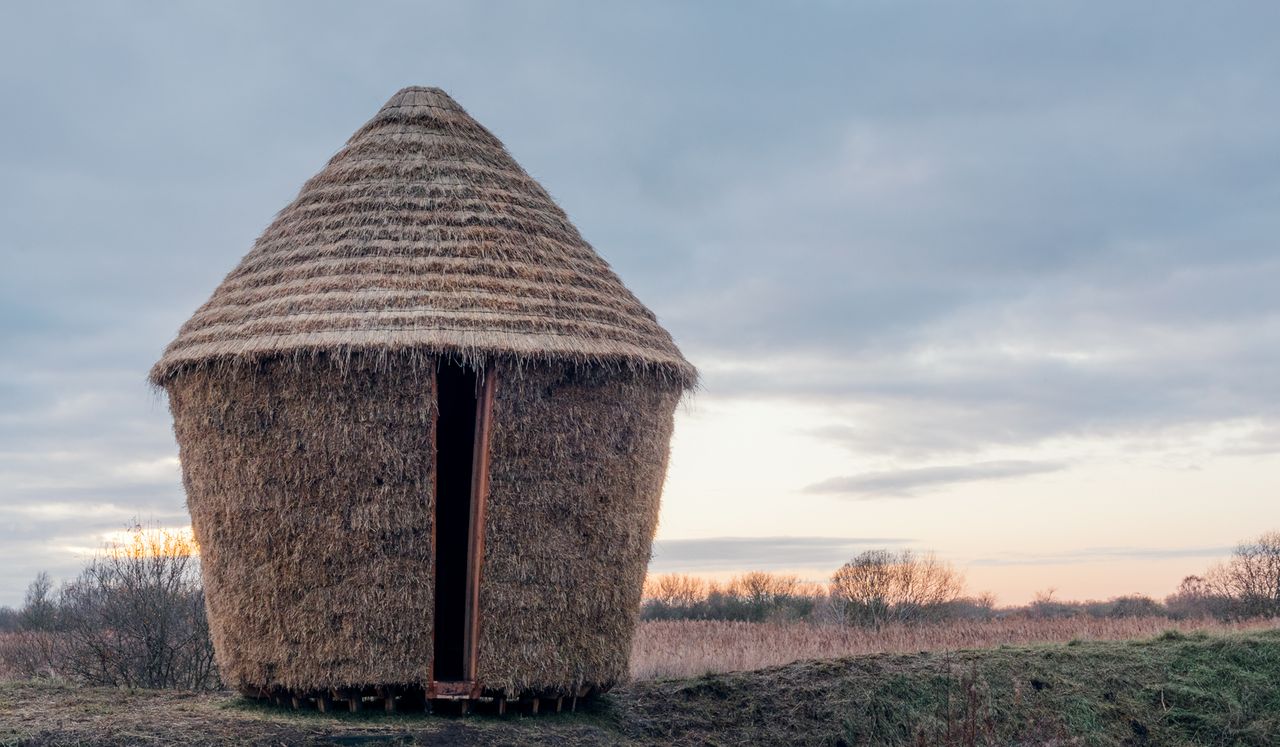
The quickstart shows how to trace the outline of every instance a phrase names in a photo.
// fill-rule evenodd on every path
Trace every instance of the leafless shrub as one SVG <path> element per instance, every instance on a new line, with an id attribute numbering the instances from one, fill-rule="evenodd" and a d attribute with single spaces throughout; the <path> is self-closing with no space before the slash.
<path id="1" fill-rule="evenodd" d="M 753 622 L 808 619 L 826 599 L 826 591 L 821 585 L 806 583 L 796 576 L 754 571 L 737 576 L 724 583 L 711 582 L 684 574 L 669 574 L 652 577 L 646 582 L 641 619 L 694 619 L 748 621 Z"/>
<path id="2" fill-rule="evenodd" d="M 672 608 L 691 608 L 707 598 L 709 585 L 707 581 L 695 576 L 674 573 L 650 577 L 645 583 L 644 596 L 646 601 Z"/>
<path id="3" fill-rule="evenodd" d="M 0 674 L 11 677 L 25 678 L 57 676 L 61 654 L 60 639 L 57 629 L 59 621 L 59 611 L 50 576 L 42 571 L 28 586 L 23 607 L 17 610 L 5 609 L 3 630 L 7 633 L 0 635 Z"/>
<path id="4" fill-rule="evenodd" d="M 56 628 L 58 611 L 53 594 L 53 584 L 48 572 L 40 572 L 34 580 L 30 583 L 26 592 L 23 608 L 18 612 L 18 622 L 20 629 L 27 631 L 50 631 Z"/>
<path id="5" fill-rule="evenodd" d="M 1236 605 L 1235 600 L 1215 588 L 1204 576 L 1192 575 L 1184 578 L 1175 593 L 1165 598 L 1165 607 L 1168 614 L 1176 619 L 1201 618 L 1211 617 L 1218 619 L 1227 619 L 1233 616 Z"/>
<path id="6" fill-rule="evenodd" d="M 196 550 L 192 542 L 182 535 L 137 526 L 123 543 L 110 545 L 55 596 L 48 576 L 42 573 L 31 586 L 19 616 L 23 632 L 6 635 L 0 648 L 0 667 L 17 676 L 62 676 L 97 685 L 161 688 L 204 689 L 219 686 L 206 620 Z"/>
<path id="7" fill-rule="evenodd" d="M 26 679 L 58 676 L 61 648 L 58 634 L 50 632 L 26 631 L 0 633 L 0 678 Z"/>
<path id="8" fill-rule="evenodd" d="M 859 555 L 836 571 L 831 578 L 831 599 L 848 623 L 878 627 L 890 621 L 915 622 L 936 618 L 950 604 L 960 598 L 964 591 L 964 577 L 948 563 L 937 559 L 933 554 L 918 554 L 910 550 L 895 552 L 884 550 L 870 550 Z"/>
<path id="9" fill-rule="evenodd" d="M 7 633 L 16 632 L 21 629 L 20 615 L 20 611 L 8 606 L 0 606 L 0 633 Z"/>
<path id="10" fill-rule="evenodd" d="M 1229 560 L 1211 569 L 1204 579 L 1204 585 L 1209 594 L 1232 599 L 1231 615 L 1242 618 L 1263 615 L 1280 615 L 1280 530 L 1265 533 L 1255 540 L 1238 545 Z"/>

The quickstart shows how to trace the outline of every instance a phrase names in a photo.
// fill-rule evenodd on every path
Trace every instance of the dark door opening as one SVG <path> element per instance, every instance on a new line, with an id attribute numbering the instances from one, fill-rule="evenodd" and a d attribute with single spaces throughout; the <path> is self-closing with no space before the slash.
<path id="1" fill-rule="evenodd" d="M 433 679 L 437 681 L 461 681 L 471 679 L 471 614 L 474 601 L 474 576 L 472 572 L 476 512 L 474 482 L 479 415 L 478 378 L 474 370 L 453 364 L 441 363 L 437 379 L 438 418 L 436 423 L 435 552 L 435 603 L 434 610 Z"/>

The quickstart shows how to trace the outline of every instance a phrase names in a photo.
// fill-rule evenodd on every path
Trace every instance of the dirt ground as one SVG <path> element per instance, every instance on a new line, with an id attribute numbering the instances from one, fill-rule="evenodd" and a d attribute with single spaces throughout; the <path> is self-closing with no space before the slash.
<path id="1" fill-rule="evenodd" d="M 0 681 L 0 745 L 775 745 L 1237 745 L 1280 745 L 1280 630 L 1222 634 L 1168 632 L 1149 640 L 1085 642 L 908 654 L 880 654 L 799 662 L 769 669 L 632 683 L 576 713 L 451 716 L 415 714 L 293 712 L 255 703 L 232 694 L 87 688 L 51 681 Z"/>

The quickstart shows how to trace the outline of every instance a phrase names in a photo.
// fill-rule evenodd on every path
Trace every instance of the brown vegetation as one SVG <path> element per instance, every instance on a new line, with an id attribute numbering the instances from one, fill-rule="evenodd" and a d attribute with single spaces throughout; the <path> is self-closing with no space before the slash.
<path id="1" fill-rule="evenodd" d="M 939 560 L 932 554 L 918 554 L 910 550 L 895 552 L 884 550 L 870 550 L 862 553 L 837 570 L 831 578 L 830 590 L 831 598 L 841 618 L 851 623 L 878 627 L 890 621 L 909 622 L 941 616 L 946 606 L 958 600 L 964 592 L 964 578 L 948 563 Z"/>
<path id="2" fill-rule="evenodd" d="M 1013 618 L 971 621 L 961 620 L 923 624 L 889 623 L 876 629 L 829 624 L 791 623 L 754 623 L 719 621 L 650 621 L 640 624 L 631 657 L 632 676 L 637 679 L 698 676 L 703 674 L 758 669 L 811 659 L 826 659 L 877 653 L 911 653 L 925 651 L 948 651 L 1034 643 L 1063 643 L 1079 640 L 1126 640 L 1152 636 L 1168 630 L 1218 632 L 1280 628 L 1280 619 L 1259 619 L 1235 622 L 1208 620 L 1172 620 L 1166 617 L 1101 618 L 1083 616 L 1067 618 Z"/>
<path id="3" fill-rule="evenodd" d="M 1211 612 L 1216 605 L 1222 613 L 1238 616 L 1280 615 L 1280 530 L 1262 534 L 1255 540 L 1239 544 L 1230 559 L 1213 567 L 1202 577 L 1191 576 L 1185 579 L 1176 596 L 1179 603 L 1193 607 L 1200 606 Z"/>
<path id="4" fill-rule="evenodd" d="M 827 588 L 787 575 L 749 573 L 721 583 L 678 574 L 650 577 L 645 586 L 647 622 L 642 622 L 631 650 L 631 675 L 639 679 L 758 668 L 801 660 L 873 653 L 976 648 L 1011 644 L 1136 638 L 1167 630 L 1236 630 L 1275 627 L 1280 615 L 1244 616 L 1242 604 L 1221 579 L 1249 579 L 1253 590 L 1276 568 L 1268 564 L 1274 533 L 1246 545 L 1207 576 L 1218 579 L 1216 590 L 1202 577 L 1191 577 L 1164 604 L 1135 594 L 1101 602 L 1061 602 L 1046 594 L 1024 607 L 996 609 L 989 599 L 951 599 L 932 616 L 882 621 L 877 628 L 862 617 L 839 614 L 844 602 Z M 198 610 L 199 594 L 193 557 L 181 538 L 138 529 L 128 544 L 110 548 L 75 582 L 57 591 L 44 573 L 31 583 L 23 609 L 0 609 L 0 639 L 0 677 L 70 677 L 85 682 L 123 684 L 161 681 L 173 686 L 192 687 L 215 682 L 207 664 L 209 646 Z M 169 680 L 148 678 L 166 649 L 188 652 Z M 139 640 L 160 641 L 159 652 L 135 644 Z M 147 636 L 148 629 L 165 631 L 170 637 Z M 77 604 L 77 600 L 98 600 L 98 605 Z"/>
<path id="5" fill-rule="evenodd" d="M 611 745 L 863 745 L 879 747 L 1049 745 L 1200 747 L 1207 744 L 1270 747 L 1280 740 L 1280 630 L 1208 635 L 1171 632 L 1143 641 L 1054 644 L 949 652 L 866 655 L 743 672 L 629 683 L 595 702 L 589 710 L 530 718 L 511 711 L 503 718 L 424 718 L 418 714 L 322 714 L 255 706 L 228 693 L 210 694 L 106 688 L 79 688 L 56 682 L 0 683 L 0 744 L 117 746 L 398 744 L 405 745 Z"/>
<path id="6" fill-rule="evenodd" d="M 797 576 L 751 572 L 721 583 L 681 574 L 656 575 L 646 580 L 643 620 L 803 621 L 873 627 L 892 622 L 909 623 L 1006 618 L 1067 618 L 1084 616 L 1098 618 L 1164 617 L 1172 619 L 1246 620 L 1261 617 L 1280 617 L 1280 532 L 1271 532 L 1237 546 L 1231 557 L 1200 576 L 1186 576 L 1176 592 L 1161 602 L 1137 593 L 1104 600 L 1065 601 L 1054 598 L 1052 590 L 1043 592 L 1026 606 L 997 608 L 993 594 L 965 596 L 963 576 L 949 564 L 929 554 L 875 550 L 862 553 L 834 572 L 828 585 L 802 582 Z"/>
<path id="7" fill-rule="evenodd" d="M 126 542 L 109 545 L 75 580 L 66 584 L 55 594 L 43 573 L 29 588 L 26 604 L 20 614 L 23 630 L 0 636 L 0 675 L 27 677 L 49 676 L 67 678 L 93 685 L 157 688 L 208 689 L 219 684 L 207 627 L 198 561 L 189 540 L 181 535 L 137 527 Z"/>

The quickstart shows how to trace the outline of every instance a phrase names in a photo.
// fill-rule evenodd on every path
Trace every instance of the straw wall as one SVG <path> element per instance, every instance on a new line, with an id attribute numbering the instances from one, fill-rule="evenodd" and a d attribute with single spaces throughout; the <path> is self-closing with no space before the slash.
<path id="1" fill-rule="evenodd" d="M 178 377 L 168 386 L 195 535 L 201 547 L 208 612 L 220 670 L 226 684 L 301 688 L 425 681 L 431 656 L 432 574 L 432 391 L 429 373 L 401 366 L 396 374 L 374 374 L 355 359 L 342 369 L 319 360 L 305 369 L 280 363 L 195 370 Z"/>
<path id="2" fill-rule="evenodd" d="M 359 685 L 424 683 L 428 676 L 432 645 L 432 392 L 429 360 L 406 354 L 402 359 L 314 358 L 307 366 L 294 361 L 189 369 L 168 384 L 195 533 L 201 545 L 210 621 L 220 668 L 226 683 L 310 689 Z M 564 691 L 581 684 L 610 685 L 624 677 L 661 491 L 678 385 L 660 384 L 655 377 L 541 364 L 501 367 L 492 421 L 490 491 L 481 582 L 479 676 L 486 689 Z"/>
<path id="3" fill-rule="evenodd" d="M 481 617 L 479 677 L 486 687 L 514 693 L 528 689 L 566 692 L 578 683 L 608 686 L 624 678 L 657 516 L 679 388 L 658 386 L 654 379 L 585 369 L 536 367 L 501 372 L 493 410 L 489 505 L 480 596 Z"/>

